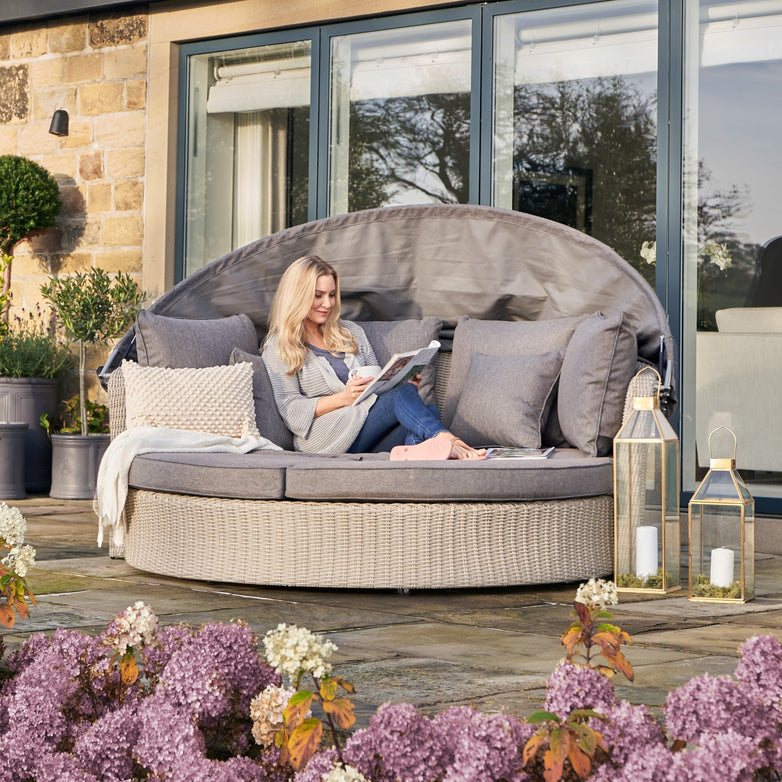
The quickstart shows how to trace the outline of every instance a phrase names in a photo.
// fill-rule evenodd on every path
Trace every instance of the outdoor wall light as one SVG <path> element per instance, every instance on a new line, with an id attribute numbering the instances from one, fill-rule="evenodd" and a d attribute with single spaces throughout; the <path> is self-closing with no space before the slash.
<path id="1" fill-rule="evenodd" d="M 59 109 L 54 112 L 49 129 L 49 133 L 58 136 L 69 136 L 69 116 L 67 111 L 63 109 Z"/>
<path id="2" fill-rule="evenodd" d="M 708 439 L 710 468 L 689 503 L 689 571 L 690 601 L 736 602 L 743 603 L 754 598 L 754 501 L 742 479 L 735 469 L 736 445 L 735 433 L 722 425 L 711 432 Z M 726 431 L 733 437 L 733 458 L 712 458 L 712 437 L 721 430 Z"/>
<path id="3" fill-rule="evenodd" d="M 614 502 L 615 506 L 614 551 L 615 582 L 619 591 L 647 593 L 665 593 L 680 590 L 679 444 L 678 437 L 660 408 L 660 376 L 652 367 L 646 367 L 637 374 L 633 382 L 633 410 L 614 439 Z M 639 396 L 639 381 L 651 394 Z"/>

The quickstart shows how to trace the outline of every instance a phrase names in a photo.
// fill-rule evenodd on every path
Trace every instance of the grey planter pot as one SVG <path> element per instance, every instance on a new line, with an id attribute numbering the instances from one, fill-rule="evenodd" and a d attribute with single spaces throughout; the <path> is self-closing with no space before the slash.
<path id="1" fill-rule="evenodd" d="M 93 499 L 95 492 L 98 469 L 103 454 L 108 446 L 110 439 L 109 434 L 90 434 L 85 436 L 76 434 L 52 434 L 52 478 L 50 496 L 59 499 Z"/>
<path id="2" fill-rule="evenodd" d="M 0 423 L 0 499 L 24 499 L 27 495 L 25 490 L 24 473 L 24 457 L 26 436 L 28 427 L 27 423 Z"/>
<path id="3" fill-rule="evenodd" d="M 25 440 L 24 479 L 27 492 L 36 493 L 45 493 L 49 491 L 51 482 L 51 447 L 48 436 L 39 423 L 40 416 L 46 412 L 51 420 L 57 414 L 60 395 L 60 380 L 43 378 L 12 378 L 0 377 L 0 422 L 11 423 L 26 423 L 28 427 Z"/>

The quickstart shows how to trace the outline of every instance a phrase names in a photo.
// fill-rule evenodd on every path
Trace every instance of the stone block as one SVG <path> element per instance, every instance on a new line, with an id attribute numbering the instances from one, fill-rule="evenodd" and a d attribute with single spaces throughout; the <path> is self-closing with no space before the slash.
<path id="1" fill-rule="evenodd" d="M 6 60 L 10 59 L 10 34 L 6 33 L 4 34 L 0 34 L 0 60 Z"/>
<path id="2" fill-rule="evenodd" d="M 136 180 L 128 180 L 119 182 L 114 185 L 114 209 L 117 211 L 141 211 L 143 204 L 143 182 Z"/>
<path id="3" fill-rule="evenodd" d="M 139 246 L 143 243 L 143 219 L 141 215 L 118 216 L 110 215 L 105 217 L 103 235 L 103 242 L 106 247 L 116 247 Z"/>
<path id="4" fill-rule="evenodd" d="M 100 250 L 95 253 L 95 265 L 109 273 L 125 272 L 126 273 L 141 273 L 143 264 L 143 257 L 141 249 L 134 249 Z"/>
<path id="5" fill-rule="evenodd" d="M 57 137 L 48 133 L 49 122 L 45 123 L 37 123 L 28 125 L 22 128 L 19 135 L 17 154 L 29 157 L 44 155 L 55 152 L 57 148 Z"/>
<path id="6" fill-rule="evenodd" d="M 89 28 L 89 38 L 92 48 L 127 45 L 145 39 L 148 32 L 148 18 L 146 13 L 139 9 L 135 14 L 121 11 L 109 13 L 95 14 L 91 16 Z"/>
<path id="7" fill-rule="evenodd" d="M 94 260 L 94 254 L 87 252 L 73 252 L 68 254 L 63 254 L 58 257 L 52 259 L 53 272 L 58 274 L 73 273 L 79 271 L 87 271 L 92 268 Z"/>
<path id="8" fill-rule="evenodd" d="M 57 227 L 47 230 L 30 238 L 29 243 L 32 254 L 37 255 L 58 252 L 62 249 L 62 239 L 63 233 L 61 228 Z"/>
<path id="9" fill-rule="evenodd" d="M 142 80 L 127 81 L 125 86 L 126 92 L 126 108 L 130 110 L 139 109 L 144 109 L 146 106 L 146 96 L 147 86 L 146 81 Z"/>
<path id="10" fill-rule="evenodd" d="M 69 136 L 60 138 L 60 146 L 67 148 L 80 148 L 91 144 L 94 139 L 93 126 L 93 119 L 82 119 L 71 116 L 69 124 Z"/>
<path id="11" fill-rule="evenodd" d="M 114 114 L 106 114 L 96 117 L 95 131 L 96 141 L 105 148 L 113 148 L 117 149 L 131 147 L 144 147 L 146 139 L 146 115 L 142 112 L 123 112 Z"/>
<path id="12" fill-rule="evenodd" d="M 63 59 L 60 55 L 48 56 L 40 57 L 29 63 L 29 78 L 32 89 L 35 90 L 59 87 L 63 84 Z"/>
<path id="13" fill-rule="evenodd" d="M 91 151 L 81 155 L 79 161 L 79 173 L 82 179 L 89 180 L 102 179 L 104 175 L 103 157 L 101 151 Z"/>
<path id="14" fill-rule="evenodd" d="M 45 54 L 47 50 L 47 31 L 45 27 L 35 26 L 30 26 L 18 30 L 10 35 L 10 54 L 11 58 L 16 59 L 35 58 Z"/>
<path id="15" fill-rule="evenodd" d="M 18 131 L 17 127 L 9 126 L 0 126 L 0 155 L 11 154 L 15 154 L 17 147 L 18 135 Z"/>
<path id="16" fill-rule="evenodd" d="M 124 106 L 123 82 L 116 81 L 93 84 L 86 84 L 79 87 L 79 106 L 81 115 L 102 115 L 122 111 Z"/>
<path id="17" fill-rule="evenodd" d="M 63 218 L 67 217 L 84 216 L 86 211 L 84 192 L 84 186 L 69 185 L 60 187 L 60 193 L 62 204 L 61 214 Z"/>
<path id="18" fill-rule="evenodd" d="M 47 259 L 31 252 L 29 242 L 25 242 L 17 246 L 14 254 L 14 258 L 12 268 L 12 279 L 18 278 L 20 280 L 32 276 L 44 274 L 48 274 L 49 268 Z"/>
<path id="19" fill-rule="evenodd" d="M 109 150 L 106 153 L 106 171 L 109 178 L 114 179 L 119 179 L 129 177 L 143 177 L 145 170 L 145 153 L 143 148 L 135 148 L 131 149 Z"/>
<path id="20" fill-rule="evenodd" d="M 83 250 L 87 248 L 100 246 L 102 238 L 102 217 L 80 216 L 69 217 L 61 220 L 61 226 L 63 230 L 63 249 L 67 252 L 72 252 L 77 249 Z"/>
<path id="21" fill-rule="evenodd" d="M 54 111 L 58 109 L 66 109 L 71 114 L 74 112 L 76 104 L 76 87 L 59 87 L 58 89 L 50 90 L 39 90 L 37 87 L 33 92 L 33 118 L 47 123 L 47 129 Z"/>
<path id="22" fill-rule="evenodd" d="M 48 31 L 49 51 L 58 53 L 81 52 L 86 48 L 87 40 L 87 21 L 83 16 L 71 19 L 63 20 L 58 19 L 51 22 Z"/>
<path id="23" fill-rule="evenodd" d="M 90 53 L 86 54 L 77 54 L 66 57 L 64 61 L 64 80 L 68 83 L 74 83 L 82 81 L 94 81 L 100 78 L 102 65 L 100 53 Z"/>
<path id="24" fill-rule="evenodd" d="M 111 211 L 112 207 L 112 187 L 110 182 L 94 182 L 87 185 L 87 211 L 91 214 Z"/>
<path id="25" fill-rule="evenodd" d="M 53 154 L 43 156 L 41 163 L 58 181 L 71 180 L 75 177 L 77 166 L 77 157 L 75 153 L 71 152 L 64 152 L 60 151 Z"/>
<path id="26" fill-rule="evenodd" d="M 147 73 L 147 48 L 145 44 L 104 51 L 102 55 L 103 59 L 103 75 L 105 79 L 126 78 Z"/>
<path id="27" fill-rule="evenodd" d="M 29 73 L 27 64 L 0 67 L 0 124 L 7 124 L 14 121 L 23 121 L 28 119 L 30 111 L 29 88 Z"/>

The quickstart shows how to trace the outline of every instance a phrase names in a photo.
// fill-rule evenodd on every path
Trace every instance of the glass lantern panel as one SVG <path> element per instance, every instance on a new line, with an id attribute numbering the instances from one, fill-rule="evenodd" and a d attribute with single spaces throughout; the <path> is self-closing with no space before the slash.
<path id="1" fill-rule="evenodd" d="M 681 556 L 679 490 L 679 446 L 678 441 L 667 441 L 663 447 L 664 459 L 664 480 L 663 495 L 665 533 L 664 537 L 665 555 L 664 561 L 665 583 L 664 588 L 668 589 L 680 585 L 680 562 Z"/>
<path id="2" fill-rule="evenodd" d="M 617 586 L 625 588 L 663 588 L 661 574 L 664 527 L 663 520 L 665 474 L 663 446 L 661 442 L 626 442 L 615 441 L 616 486 L 615 491 L 616 519 L 616 574 Z"/>
<path id="3" fill-rule="evenodd" d="M 735 483 L 729 470 L 710 470 L 693 496 L 693 500 L 703 501 L 718 500 L 739 500 L 739 494 Z"/>
<path id="4" fill-rule="evenodd" d="M 745 507 L 744 538 L 744 562 L 745 584 L 745 599 L 751 599 L 754 595 L 754 562 L 755 558 L 754 521 L 754 502 Z"/>
<path id="5" fill-rule="evenodd" d="M 742 504 L 709 505 L 695 504 L 691 506 L 692 521 L 691 529 L 691 567 L 692 593 L 694 597 L 741 599 L 742 531 Z"/>

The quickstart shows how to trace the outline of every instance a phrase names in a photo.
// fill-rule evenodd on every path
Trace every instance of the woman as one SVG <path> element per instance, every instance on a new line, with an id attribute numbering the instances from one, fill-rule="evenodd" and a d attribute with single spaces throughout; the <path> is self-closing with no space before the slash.
<path id="1" fill-rule="evenodd" d="M 284 273 L 273 301 L 269 318 L 269 331 L 262 353 L 281 416 L 293 434 L 296 449 L 304 452 L 353 453 L 387 450 L 394 440 L 388 438 L 401 422 L 405 430 L 404 445 L 392 450 L 392 456 L 405 459 L 425 458 L 484 459 L 486 452 L 469 447 L 441 426 L 435 406 L 426 406 L 419 397 L 416 383 L 406 382 L 379 396 L 372 394 L 358 404 L 353 404 L 373 378 L 350 376 L 358 367 L 378 364 L 364 331 L 354 323 L 340 320 L 339 277 L 334 267 L 315 256 L 305 256 L 293 262 Z"/>

